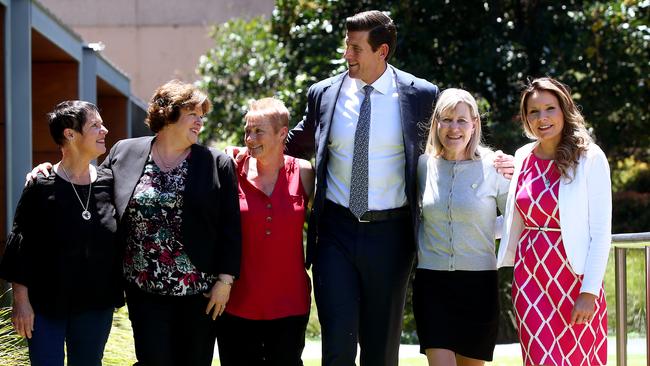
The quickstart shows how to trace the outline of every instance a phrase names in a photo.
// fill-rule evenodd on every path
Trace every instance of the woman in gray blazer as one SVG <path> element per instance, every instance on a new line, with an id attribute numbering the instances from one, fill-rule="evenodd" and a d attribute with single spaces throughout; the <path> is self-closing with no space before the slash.
<path id="1" fill-rule="evenodd" d="M 203 125 L 203 117 L 212 107 L 206 95 L 191 84 L 173 80 L 158 88 L 150 100 L 146 123 L 156 136 L 121 140 L 113 147 L 102 166 L 113 171 L 115 182 L 115 203 L 121 226 L 121 239 L 124 246 L 123 273 L 126 283 L 126 298 L 134 334 L 136 354 L 140 365 L 211 365 L 216 333 L 214 319 L 224 312 L 234 278 L 239 275 L 241 240 L 236 174 L 233 161 L 224 154 L 197 144 L 199 134 Z"/>

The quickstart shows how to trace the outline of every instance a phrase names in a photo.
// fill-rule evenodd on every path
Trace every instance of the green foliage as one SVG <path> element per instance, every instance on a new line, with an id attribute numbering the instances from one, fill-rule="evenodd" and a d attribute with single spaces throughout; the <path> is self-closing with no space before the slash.
<path id="1" fill-rule="evenodd" d="M 650 230 L 650 197 L 650 193 L 643 193 L 631 191 L 622 191 L 613 194 L 612 227 L 612 233 L 625 233 L 646 232 Z"/>
<path id="2" fill-rule="evenodd" d="M 620 233 L 645 232 L 650 231 L 650 164 L 636 160 L 633 156 L 617 161 L 612 167 L 612 186 L 613 192 L 612 233 Z"/>
<path id="3" fill-rule="evenodd" d="M 383 9 L 390 13 L 398 28 L 398 44 L 392 64 L 445 87 L 462 87 L 485 99 L 490 109 L 485 128 L 488 144 L 511 152 L 525 141 L 517 118 L 519 90 L 526 78 L 547 75 L 556 77 L 570 85 L 599 142 L 612 160 L 631 155 L 645 161 L 649 156 L 650 136 L 644 128 L 650 118 L 648 84 L 650 69 L 650 6 L 647 1 L 586 1 L 572 0 L 559 3 L 520 0 L 451 2 L 447 0 L 375 1 L 344 2 L 329 0 L 278 0 L 271 21 L 255 18 L 248 22 L 236 20 L 215 28 L 213 36 L 216 46 L 201 58 L 199 69 L 204 84 L 215 103 L 215 111 L 209 117 L 204 140 L 241 141 L 241 120 L 250 99 L 275 95 L 287 104 L 295 122 L 299 119 L 306 103 L 305 91 L 311 83 L 346 69 L 341 56 L 345 17 L 362 10 Z"/>
<path id="4" fill-rule="evenodd" d="M 614 192 L 625 191 L 646 192 L 650 192 L 650 166 L 648 163 L 636 160 L 634 157 L 630 156 L 616 162 L 612 167 L 612 189 Z"/>
<path id="5" fill-rule="evenodd" d="M 198 71 L 202 76 L 201 85 L 209 94 L 215 109 L 207 116 L 210 128 L 204 129 L 202 138 L 210 140 L 220 139 L 234 141 L 242 127 L 242 120 L 247 104 L 255 98 L 273 95 L 274 91 L 286 88 L 285 64 L 276 56 L 276 52 L 282 52 L 282 48 L 275 37 L 270 34 L 270 24 L 262 18 L 255 18 L 249 21 L 235 20 L 213 28 L 213 37 L 218 47 L 212 49 L 205 55 L 201 57 Z"/>
<path id="6" fill-rule="evenodd" d="M 627 275 L 627 323 L 629 335 L 645 335 L 645 321 L 646 317 L 645 306 L 645 271 L 644 260 L 645 254 L 643 249 L 627 249 L 626 269 Z M 615 270 L 614 255 L 612 250 L 605 275 L 604 286 L 606 297 L 608 316 L 608 330 L 610 334 L 614 334 L 616 325 L 615 286 Z"/>
<path id="7" fill-rule="evenodd" d="M 23 338 L 17 335 L 13 328 L 11 321 L 11 307 L 0 307 L 0 365 L 11 365 L 18 366 L 29 365 L 29 361 L 26 342 Z M 9 292 L 6 292 L 0 295 L 0 299 L 9 296 Z"/>

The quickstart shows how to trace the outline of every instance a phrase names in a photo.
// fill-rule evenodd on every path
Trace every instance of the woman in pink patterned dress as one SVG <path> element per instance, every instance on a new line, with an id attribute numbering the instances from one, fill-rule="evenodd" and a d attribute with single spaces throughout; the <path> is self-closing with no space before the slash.
<path id="1" fill-rule="evenodd" d="M 515 170 L 508 198 L 502 239 L 497 259 L 499 267 L 514 265 L 512 294 L 523 357 L 525 365 L 605 365 L 607 360 L 607 318 L 605 298 L 602 284 L 611 242 L 611 188 L 609 168 L 605 155 L 588 134 L 583 117 L 572 99 L 568 87 L 550 77 L 532 80 L 522 94 L 520 112 L 526 134 L 535 141 L 520 148 L 515 154 Z"/>

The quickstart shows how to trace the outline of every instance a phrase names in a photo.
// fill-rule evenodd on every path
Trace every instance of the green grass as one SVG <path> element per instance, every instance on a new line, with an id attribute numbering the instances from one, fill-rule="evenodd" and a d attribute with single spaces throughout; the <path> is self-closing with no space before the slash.
<path id="1" fill-rule="evenodd" d="M 126 307 L 123 307 L 114 314 L 113 324 L 107 345 L 106 346 L 104 354 L 103 365 L 110 366 L 119 366 L 132 365 L 136 361 L 132 335 L 132 330 Z"/>
<path id="2" fill-rule="evenodd" d="M 104 365 L 111 366 L 118 366 L 131 365 L 135 362 L 135 358 L 132 340 L 132 333 L 126 309 L 122 307 L 114 316 L 113 326 L 105 352 L 104 359 Z M 485 365 L 487 366 L 522 366 L 522 357 L 518 354 L 498 357 L 495 357 L 494 361 Z M 426 358 L 423 356 L 412 358 L 400 359 L 400 366 L 427 366 Z M 628 354 L 628 366 L 642 366 L 646 365 L 646 356 L 643 354 Z M 304 361 L 304 366 L 320 366 L 320 359 L 309 359 Z M 614 350 L 611 348 L 608 357 L 608 365 L 616 365 Z M 220 366 L 219 360 L 215 360 L 212 366 Z"/>

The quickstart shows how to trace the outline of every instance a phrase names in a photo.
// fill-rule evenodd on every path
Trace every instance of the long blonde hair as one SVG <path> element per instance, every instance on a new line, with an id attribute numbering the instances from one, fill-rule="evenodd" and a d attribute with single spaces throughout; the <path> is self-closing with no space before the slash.
<path id="1" fill-rule="evenodd" d="M 464 103 L 469 107 L 472 118 L 476 121 L 475 129 L 466 148 L 466 154 L 473 160 L 481 159 L 481 151 L 485 150 L 481 143 L 482 138 L 481 129 L 481 121 L 477 103 L 475 99 L 470 93 L 465 90 L 456 88 L 450 88 L 443 91 L 439 97 L 430 120 L 429 136 L 425 148 L 425 153 L 435 156 L 441 156 L 444 151 L 444 147 L 440 141 L 437 131 L 438 124 L 443 115 L 452 110 L 460 103 Z"/>
<path id="2" fill-rule="evenodd" d="M 570 180 L 580 157 L 588 148 L 588 145 L 593 141 L 586 128 L 584 117 L 579 110 L 571 96 L 569 87 L 562 83 L 550 77 L 544 77 L 532 80 L 525 88 L 522 93 L 520 103 L 520 116 L 526 135 L 532 139 L 537 139 L 529 123 L 527 116 L 527 105 L 529 97 L 535 92 L 545 91 L 554 95 L 557 99 L 564 117 L 563 129 L 561 133 L 561 139 L 556 149 L 554 160 L 563 178 Z"/>

